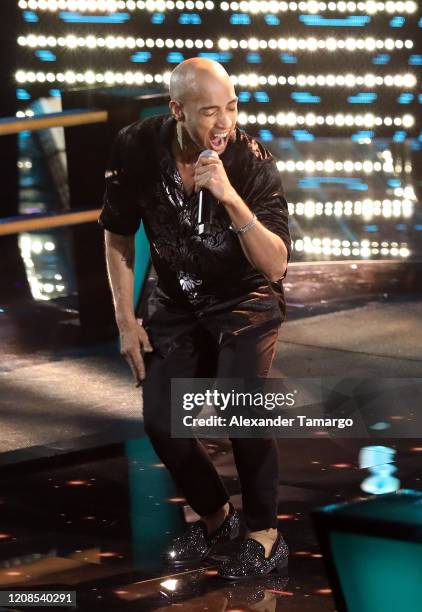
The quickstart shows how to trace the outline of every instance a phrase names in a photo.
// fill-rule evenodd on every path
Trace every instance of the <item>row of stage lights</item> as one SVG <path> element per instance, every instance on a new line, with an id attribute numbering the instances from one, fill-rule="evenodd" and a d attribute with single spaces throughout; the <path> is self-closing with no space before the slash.
<path id="1" fill-rule="evenodd" d="M 416 77 L 410 73 L 380 76 L 369 74 L 359 76 L 351 74 L 339 75 L 330 74 L 326 75 L 305 75 L 301 74 L 294 76 L 258 75 L 254 73 L 231 75 L 231 80 L 235 86 L 248 87 L 287 85 L 302 87 L 309 86 L 326 87 L 351 87 L 360 86 L 370 88 L 382 86 L 404 88 L 414 88 L 417 82 Z M 123 72 L 108 71 L 104 73 L 99 73 L 89 70 L 83 73 L 77 73 L 71 70 L 57 73 L 50 72 L 18 70 L 15 76 L 17 83 L 52 83 L 56 82 L 73 84 L 78 83 L 134 84 L 155 83 L 168 85 L 170 80 L 170 71 L 156 74 L 129 71 Z"/>
<path id="2" fill-rule="evenodd" d="M 391 39 L 357 38 L 338 39 L 330 37 L 325 39 L 307 38 L 299 39 L 295 38 L 263 39 L 252 38 L 236 40 L 237 39 L 220 38 L 216 43 L 211 39 L 184 39 L 140 38 L 117 36 L 98 37 L 93 35 L 81 36 L 70 35 L 57 37 L 50 35 L 40 35 L 31 34 L 19 36 L 17 41 L 20 46 L 39 47 L 65 47 L 73 49 L 80 47 L 94 49 L 98 47 L 110 49 L 163 48 L 213 49 L 215 47 L 224 51 L 231 49 L 254 50 L 270 50 L 307 51 L 325 50 L 332 51 L 340 49 L 348 51 L 360 50 L 365 51 L 404 49 L 412 49 L 414 45 L 412 40 Z"/>
<path id="3" fill-rule="evenodd" d="M 309 254 L 319 255 L 369 258 L 372 256 L 385 256 L 400 257 L 404 258 L 409 257 L 410 253 L 407 243 L 388 242 L 384 241 L 380 243 L 375 241 L 372 242 L 368 240 L 354 241 L 326 238 L 321 239 L 304 236 L 303 239 L 296 239 L 293 244 L 293 249 L 298 252 L 302 252 Z"/>
<path id="4" fill-rule="evenodd" d="M 110 12 L 114 12 L 124 10 L 130 11 L 141 10 L 147 10 L 151 12 L 159 12 L 167 10 L 211 10 L 215 8 L 215 2 L 198 0 L 194 1 L 188 0 L 185 2 L 181 0 L 174 1 L 170 0 L 165 1 L 161 0 L 156 1 L 114 0 L 19 0 L 18 6 L 22 9 L 38 10 L 55 12 L 63 10 L 83 12 L 93 12 L 97 11 Z"/>
<path id="5" fill-rule="evenodd" d="M 349 160 L 343 161 L 336 161 L 328 159 L 323 161 L 305 160 L 294 161 L 296 160 L 277 161 L 277 168 L 282 172 L 304 172 L 310 174 L 317 172 L 331 173 L 336 172 L 343 172 L 347 173 L 362 172 L 366 174 L 371 174 L 375 172 L 394 173 L 394 167 L 390 160 L 385 162 L 366 160 L 362 161 L 353 161 Z"/>
<path id="6" fill-rule="evenodd" d="M 259 2 L 248 1 L 240 2 L 221 2 L 220 5 L 221 10 L 225 11 L 229 10 L 256 13 L 271 13 L 286 12 L 290 10 L 297 10 L 312 13 L 316 13 L 328 11 L 335 12 L 354 12 L 358 11 L 373 14 L 380 12 L 394 13 L 396 12 L 413 14 L 417 9 L 417 4 L 411 1 L 403 2 L 378 2 L 371 0 L 364 2 L 347 2 L 343 1 L 335 2 L 320 2 L 316 0 L 310 0 L 299 2 L 267 2 L 263 1 Z"/>
<path id="7" fill-rule="evenodd" d="M 399 162 L 394 166 L 392 157 L 385 156 L 384 162 L 378 161 L 364 160 L 363 162 L 350 160 L 342 161 L 336 161 L 329 159 L 323 161 L 321 160 L 316 161 L 311 159 L 307 160 L 286 160 L 288 161 L 281 160 L 277 162 L 277 166 L 280 171 L 313 173 L 314 171 L 331 173 L 335 171 L 349 173 L 362 171 L 366 174 L 372 174 L 373 172 L 396 173 L 404 172 L 408 174 L 412 173 L 412 164 L 408 162 L 403 166 Z"/>
<path id="8" fill-rule="evenodd" d="M 375 217 L 382 217 L 386 219 L 393 218 L 411 218 L 414 213 L 414 203 L 410 200 L 374 200 L 366 199 L 362 201 L 350 201 L 318 202 L 311 200 L 305 202 L 289 203 L 289 214 L 311 218 L 318 216 L 322 216 L 347 217 L 352 216 L 361 217 L 365 220 L 369 220 Z"/>
<path id="9" fill-rule="evenodd" d="M 236 49 L 238 48 L 252 50 L 265 50 L 265 49 L 294 51 L 299 50 L 311 51 L 322 50 L 335 51 L 339 49 L 350 51 L 361 50 L 366 51 L 402 49 L 412 49 L 414 45 L 413 41 L 409 39 L 404 40 L 398 39 L 375 39 L 371 37 L 363 38 L 356 38 L 350 37 L 346 39 L 338 39 L 331 37 L 324 39 L 317 39 L 313 37 L 307 38 L 298 38 L 290 37 L 291 38 L 268 39 L 270 40 L 253 38 L 240 40 L 224 38 L 219 39 L 218 46 L 221 50 Z"/>
<path id="10" fill-rule="evenodd" d="M 335 115 L 316 115 L 312 112 L 305 115 L 299 115 L 293 112 L 281 112 L 275 115 L 268 115 L 265 113 L 258 113 L 258 115 L 249 114 L 242 112 L 238 116 L 238 123 L 241 125 L 274 125 L 289 126 L 304 125 L 309 126 L 324 125 L 340 127 L 344 126 L 351 127 L 362 127 L 371 128 L 375 126 L 390 126 L 410 128 L 415 124 L 414 116 L 407 114 L 401 117 L 377 116 L 370 113 L 356 115 L 339 113 Z"/>
<path id="11" fill-rule="evenodd" d="M 116 36 L 99 37 L 92 35 L 81 37 L 70 35 L 60 37 L 30 34 L 26 36 L 19 36 L 17 41 L 20 46 L 28 46 L 33 48 L 40 47 L 46 48 L 63 47 L 74 49 L 80 47 L 84 47 L 92 49 L 99 48 L 115 49 L 118 48 L 122 49 L 149 48 L 187 48 L 210 49 L 214 47 L 214 42 L 210 39 L 198 39 L 194 40 L 190 39 L 154 39 L 150 38 L 146 39 L 130 37 Z"/>
<path id="12" fill-rule="evenodd" d="M 335 12 L 361 12 L 371 14 L 382 12 L 413 14 L 417 9 L 417 5 L 414 1 L 382 2 L 371 0 L 364 2 L 341 1 L 337 2 L 320 2 L 316 0 L 294 2 L 258 1 L 226 2 L 217 3 L 216 7 L 220 6 L 221 11 L 238 11 L 255 14 L 260 13 L 270 13 L 275 14 L 280 12 L 297 11 L 308 13 L 316 13 L 328 11 Z M 177 1 L 151 0 L 147 1 L 123 0 L 19 0 L 18 6 L 22 9 L 49 11 L 53 12 L 63 10 L 86 12 L 93 12 L 97 11 L 112 12 L 123 10 L 134 11 L 138 9 L 153 12 L 158 12 L 168 10 L 211 10 L 215 8 L 214 2 L 198 0 Z"/>

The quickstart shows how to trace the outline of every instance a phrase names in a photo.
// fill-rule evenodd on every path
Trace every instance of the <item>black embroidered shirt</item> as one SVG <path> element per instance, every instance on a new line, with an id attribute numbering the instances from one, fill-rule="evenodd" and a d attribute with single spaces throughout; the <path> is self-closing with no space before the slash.
<path id="1" fill-rule="evenodd" d="M 104 228 L 116 234 L 134 235 L 142 220 L 151 246 L 151 257 L 158 277 L 157 296 L 163 305 L 203 316 L 212 313 L 237 313 L 237 326 L 285 318 L 285 305 L 282 282 L 271 283 L 249 263 L 243 252 L 238 238 L 229 228 L 231 221 L 223 205 L 211 197 L 211 219 L 206 233 L 199 237 L 197 229 L 198 194 L 187 195 L 170 148 L 177 120 L 168 115 L 159 115 L 135 122 L 120 131 L 113 145 L 110 162 L 106 175 L 106 188 L 99 222 Z M 263 225 L 280 237 L 286 246 L 290 258 L 291 244 L 288 223 L 288 209 L 276 163 L 270 152 L 258 141 L 236 126 L 235 137 L 220 156 L 231 184 Z"/>

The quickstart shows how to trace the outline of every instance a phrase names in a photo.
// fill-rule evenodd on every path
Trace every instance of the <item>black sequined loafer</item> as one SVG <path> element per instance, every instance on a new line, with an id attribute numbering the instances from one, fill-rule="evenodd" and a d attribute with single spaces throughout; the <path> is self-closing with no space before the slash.
<path id="1" fill-rule="evenodd" d="M 196 563 L 205 559 L 211 554 L 217 551 L 219 546 L 231 541 L 238 537 L 240 528 L 240 515 L 230 502 L 230 507 L 229 512 L 221 526 L 211 534 L 208 534 L 207 528 L 205 524 L 202 520 L 197 521 L 190 526 L 185 533 L 175 538 L 167 549 L 164 551 L 163 556 L 165 563 L 169 565 L 184 565 Z"/>
<path id="2" fill-rule="evenodd" d="M 219 577 L 234 580 L 250 578 L 265 575 L 273 571 L 279 571 L 287 566 L 289 550 L 280 532 L 272 548 L 270 556 L 266 558 L 264 547 L 258 542 L 250 538 L 243 541 L 237 553 L 232 557 L 224 561 L 220 566 L 218 572 Z"/>

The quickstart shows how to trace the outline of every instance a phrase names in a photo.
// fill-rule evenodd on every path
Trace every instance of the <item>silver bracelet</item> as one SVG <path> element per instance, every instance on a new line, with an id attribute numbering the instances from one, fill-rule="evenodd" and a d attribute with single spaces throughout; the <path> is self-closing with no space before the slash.
<path id="1" fill-rule="evenodd" d="M 236 235 L 240 234 L 243 234 L 250 230 L 251 228 L 255 226 L 258 220 L 255 214 L 253 214 L 251 221 L 250 221 L 244 225 L 239 228 L 235 228 L 232 223 L 229 227 Z"/>

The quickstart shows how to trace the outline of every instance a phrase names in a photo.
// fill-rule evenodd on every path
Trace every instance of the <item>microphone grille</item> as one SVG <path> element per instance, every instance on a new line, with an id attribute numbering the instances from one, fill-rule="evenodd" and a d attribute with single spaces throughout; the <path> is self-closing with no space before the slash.
<path id="1" fill-rule="evenodd" d="M 219 157 L 217 152 L 213 150 L 207 149 L 200 153 L 199 157 L 210 157 L 215 156 Z"/>

